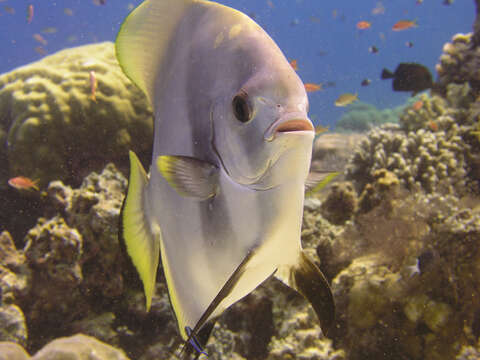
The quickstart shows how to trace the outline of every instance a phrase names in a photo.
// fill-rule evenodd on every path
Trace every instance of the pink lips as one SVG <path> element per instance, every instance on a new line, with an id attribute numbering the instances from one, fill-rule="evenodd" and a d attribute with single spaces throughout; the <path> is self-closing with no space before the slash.
<path id="1" fill-rule="evenodd" d="M 285 132 L 304 131 L 313 131 L 314 129 L 311 123 L 305 120 L 289 120 L 278 125 L 275 130 L 277 132 Z"/>
<path id="2" fill-rule="evenodd" d="M 285 133 L 305 131 L 314 131 L 314 127 L 305 115 L 301 113 L 291 113 L 278 119 L 265 131 L 264 136 L 265 141 L 272 141 L 277 133 Z"/>

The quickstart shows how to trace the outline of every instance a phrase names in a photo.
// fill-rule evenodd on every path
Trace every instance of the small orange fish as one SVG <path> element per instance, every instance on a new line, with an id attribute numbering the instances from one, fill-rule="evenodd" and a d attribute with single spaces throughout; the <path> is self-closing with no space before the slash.
<path id="1" fill-rule="evenodd" d="M 295 60 L 292 60 L 291 59 L 290 64 L 295 71 L 298 71 L 298 64 L 297 60 L 293 59 Z"/>
<path id="2" fill-rule="evenodd" d="M 95 103 L 96 101 L 96 91 L 98 86 L 98 82 L 96 76 L 95 71 L 91 70 L 89 74 L 90 83 L 91 93 L 90 97 Z"/>
<path id="3" fill-rule="evenodd" d="M 38 180 L 32 180 L 26 177 L 20 176 L 16 177 L 15 177 L 8 180 L 8 184 L 13 187 L 19 190 L 31 190 L 33 189 L 38 191 L 39 189 L 37 184 Z"/>
<path id="4" fill-rule="evenodd" d="M 30 24 L 32 22 L 34 14 L 34 8 L 32 4 L 29 4 L 27 8 L 27 23 Z"/>
<path id="5" fill-rule="evenodd" d="M 412 109 L 416 111 L 420 110 L 423 106 L 423 101 L 421 100 L 416 101 L 412 106 Z"/>
<path id="6" fill-rule="evenodd" d="M 417 27 L 418 25 L 416 20 L 401 20 L 399 21 L 393 25 L 392 30 L 395 31 L 402 31 L 413 27 Z"/>
<path id="7" fill-rule="evenodd" d="M 435 121 L 431 120 L 428 122 L 428 126 L 432 131 L 437 132 L 439 128 L 438 129 L 438 125 Z"/>
<path id="8" fill-rule="evenodd" d="M 304 84 L 306 92 L 313 92 L 321 90 L 323 90 L 322 83 L 318 84 L 312 83 L 306 83 Z"/>
<path id="9" fill-rule="evenodd" d="M 14 15 L 15 13 L 15 9 L 9 6 L 5 5 L 4 7 L 4 11 L 11 15 Z"/>
<path id="10" fill-rule="evenodd" d="M 42 44 L 44 46 L 48 44 L 48 42 L 41 34 L 35 33 L 34 35 L 33 33 L 33 38 L 38 42 Z"/>
<path id="11" fill-rule="evenodd" d="M 362 30 L 367 29 L 371 27 L 371 23 L 367 21 L 361 21 L 356 24 L 357 29 Z"/>
<path id="12" fill-rule="evenodd" d="M 38 46 L 34 48 L 35 52 L 36 52 L 41 55 L 43 56 L 47 54 L 47 52 L 42 46 Z"/>

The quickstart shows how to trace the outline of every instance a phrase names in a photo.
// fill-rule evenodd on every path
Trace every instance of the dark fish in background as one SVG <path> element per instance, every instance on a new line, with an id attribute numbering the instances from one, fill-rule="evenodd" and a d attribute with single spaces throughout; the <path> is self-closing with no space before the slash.
<path id="1" fill-rule="evenodd" d="M 432 76 L 428 68 L 420 64 L 414 63 L 400 63 L 393 73 L 387 69 L 383 69 L 381 75 L 381 79 L 393 79 L 392 88 L 395 91 L 412 91 L 414 95 L 421 91 L 432 88 L 433 84 Z"/>
<path id="2" fill-rule="evenodd" d="M 408 48 L 412 48 L 414 46 L 413 42 L 409 41 L 408 40 L 405 44 Z"/>
<path id="3" fill-rule="evenodd" d="M 454 0 L 444 0 L 443 3 L 443 5 L 448 5 L 446 6 L 453 4 Z"/>
<path id="4" fill-rule="evenodd" d="M 365 86 L 363 87 L 370 85 L 371 81 L 370 79 L 366 78 L 367 79 L 363 79 L 361 83 L 361 86 Z"/>
<path id="5" fill-rule="evenodd" d="M 375 54 L 379 52 L 379 50 L 376 46 L 372 45 L 374 46 L 370 46 L 368 49 L 368 50 L 370 53 Z"/>

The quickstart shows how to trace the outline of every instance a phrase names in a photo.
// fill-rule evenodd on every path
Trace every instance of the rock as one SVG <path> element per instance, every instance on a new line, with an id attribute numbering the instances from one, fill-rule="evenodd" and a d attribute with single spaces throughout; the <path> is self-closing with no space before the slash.
<path id="1" fill-rule="evenodd" d="M 22 251 L 18 251 L 15 246 L 13 240 L 8 232 L 5 231 L 0 234 L 0 306 L 2 303 L 13 303 L 20 297 L 25 296 L 29 289 L 31 272 L 26 263 L 25 257 Z"/>
<path id="2" fill-rule="evenodd" d="M 26 345 L 27 337 L 27 327 L 24 315 L 22 311 L 18 306 L 14 305 L 4 305 L 0 307 L 0 341 L 8 341 L 15 342 L 22 345 Z"/>
<path id="3" fill-rule="evenodd" d="M 55 339 L 44 347 L 33 356 L 32 360 L 107 360 L 129 360 L 122 350 L 119 350 L 96 339 L 82 334 L 78 334 L 74 336 Z"/>
<path id="4" fill-rule="evenodd" d="M 31 359 L 29 355 L 21 346 L 16 343 L 10 342 L 0 342 L 0 360 L 27 360 Z"/>

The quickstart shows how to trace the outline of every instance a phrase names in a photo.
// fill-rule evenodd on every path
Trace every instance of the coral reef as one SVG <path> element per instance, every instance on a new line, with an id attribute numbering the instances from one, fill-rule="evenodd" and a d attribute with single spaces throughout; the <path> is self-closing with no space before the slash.
<path id="1" fill-rule="evenodd" d="M 357 205 L 357 195 L 352 186 L 351 183 L 345 182 L 347 183 L 339 183 L 332 185 L 331 190 L 327 198 L 322 204 L 322 214 L 330 223 L 337 225 L 342 225 L 353 216 Z"/>
<path id="2" fill-rule="evenodd" d="M 350 258 L 352 262 L 336 276 L 332 285 L 337 303 L 338 327 L 333 337 L 337 345 L 347 350 L 347 358 L 352 359 L 376 358 L 381 357 L 419 359 L 453 359 L 461 345 L 469 345 L 479 334 L 474 335 L 478 316 L 478 299 L 480 295 L 477 284 L 480 255 L 480 210 L 464 208 L 456 197 L 418 194 L 412 195 L 398 194 L 396 198 L 388 200 L 386 208 L 381 204 L 367 213 L 358 214 L 355 223 L 349 223 L 336 242 L 333 250 L 339 262 L 344 258 Z"/>
<path id="3" fill-rule="evenodd" d="M 25 345 L 27 340 L 27 327 L 24 315 L 21 309 L 17 305 L 11 304 L 0 305 L 0 341 L 10 341 L 15 342 L 22 345 Z"/>
<path id="4" fill-rule="evenodd" d="M 465 159 L 466 149 L 459 136 L 449 136 L 444 133 L 434 134 L 424 129 L 406 134 L 399 131 L 395 132 L 379 128 L 371 131 L 367 139 L 362 142 L 347 166 L 347 179 L 353 181 L 358 191 L 362 191 L 366 185 L 374 180 L 374 172 L 383 168 L 391 171 L 397 176 L 401 183 L 409 189 L 416 189 L 421 188 L 429 192 L 444 191 L 461 193 L 465 190 L 467 173 Z"/>
<path id="5" fill-rule="evenodd" d="M 10 342 L 0 342 L 0 360 L 28 360 L 31 358 L 30 357 L 22 347 L 16 343 Z"/>
<path id="6" fill-rule="evenodd" d="M 474 42 L 471 34 L 457 34 L 452 37 L 451 42 L 445 44 L 443 48 L 443 53 L 440 57 L 440 61 L 436 66 L 436 70 L 438 74 L 438 79 L 434 90 L 446 96 L 448 84 L 462 84 L 467 82 L 477 95 L 480 90 L 480 77 L 477 70 L 480 65 L 480 48 Z"/>
<path id="7" fill-rule="evenodd" d="M 0 244 L 7 243 L 5 256 L 0 256 L 0 267 L 16 261 L 27 269 L 14 275 L 26 282 L 19 290 L 5 292 L 17 308 L 25 313 L 24 328 L 29 327 L 24 339 L 12 337 L 7 339 L 23 344 L 32 354 L 56 338 L 81 332 L 113 345 L 122 347 L 131 358 L 146 360 L 151 359 L 173 359 L 182 344 L 180 337 L 171 335 L 177 333 L 175 320 L 171 311 L 164 278 L 160 272 L 150 312 L 145 312 L 143 293 L 134 270 L 121 252 L 117 237 L 119 211 L 126 187 L 126 180 L 112 165 L 108 165 L 101 174 L 93 173 L 86 177 L 79 189 L 73 189 L 58 181 L 50 183 L 44 195 L 43 215 L 25 237 L 23 250 L 16 250 L 7 232 Z M 343 352 L 333 348 L 330 340 L 322 337 L 316 316 L 306 301 L 276 280 L 270 280 L 229 310 L 219 321 L 214 329 L 207 350 L 211 359 L 235 358 L 240 359 L 260 359 L 264 358 L 291 359 L 292 347 L 306 359 L 340 359 Z M 302 235 L 307 250 L 312 257 L 316 257 L 316 245 L 323 241 L 330 244 L 338 228 L 332 226 L 319 216 L 321 202 L 312 198 L 307 204 Z M 301 307 L 305 319 L 294 327 L 299 330 L 293 335 L 289 326 L 283 324 L 285 317 L 293 327 Z"/>
<path id="8" fill-rule="evenodd" d="M 24 254 L 16 249 L 15 245 L 12 238 L 8 232 L 6 230 L 0 234 L 0 303 L 14 303 L 16 299 L 25 295 L 29 290 L 29 286 L 31 282 L 31 272 L 26 263 L 26 260 Z"/>
<path id="9" fill-rule="evenodd" d="M 60 180 L 77 183 L 92 170 L 100 170 L 108 161 L 121 165 L 127 157 L 129 148 L 138 153 L 149 152 L 152 144 L 153 123 L 151 111 L 148 102 L 142 92 L 136 88 L 122 72 L 115 58 L 113 43 L 107 42 L 63 50 L 53 55 L 0 76 L 0 139 L 3 145 L 0 151 L 0 168 L 10 170 L 2 179 L 19 175 L 37 179 L 42 187 L 52 180 Z M 98 84 L 94 101 L 91 93 L 90 74 L 93 70 Z"/>
<path id="10" fill-rule="evenodd" d="M 67 359 L 74 360 L 129 360 L 122 350 L 115 349 L 109 345 L 101 342 L 94 338 L 79 333 L 78 335 L 56 339 L 45 346 L 32 357 L 18 344 L 10 342 L 0 342 L 0 360 L 63 360 Z"/>
<path id="11" fill-rule="evenodd" d="M 411 190 L 421 189 L 430 193 L 436 192 L 451 193 L 460 195 L 473 191 L 478 191 L 478 182 L 473 170 L 478 168 L 478 158 L 474 154 L 479 145 L 472 133 L 476 127 L 478 107 L 472 96 L 472 92 L 468 84 L 462 85 L 448 85 L 448 96 L 445 100 L 437 95 L 430 97 L 426 95 L 421 96 L 422 107 L 418 109 L 407 108 L 401 116 L 399 125 L 373 129 L 360 144 L 347 166 L 346 178 L 354 182 L 357 191 L 361 192 L 367 184 L 373 181 L 375 171 L 385 169 L 394 173 L 398 178 L 401 184 Z"/>
<path id="12" fill-rule="evenodd" d="M 74 360 L 128 360 L 127 356 L 121 351 L 99 341 L 94 338 L 80 334 L 67 338 L 62 338 L 54 340 L 39 351 L 31 360 L 58 360 L 67 358 Z"/>
<path id="13" fill-rule="evenodd" d="M 350 105 L 347 110 L 338 121 L 336 124 L 335 131 L 340 132 L 365 132 L 369 130 L 373 127 L 379 126 L 386 123 L 397 123 L 399 114 L 403 111 L 403 106 L 400 106 L 393 109 L 386 109 L 380 110 L 373 105 L 359 101 Z"/>

